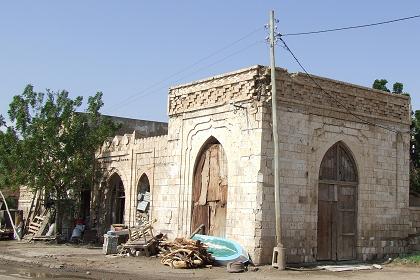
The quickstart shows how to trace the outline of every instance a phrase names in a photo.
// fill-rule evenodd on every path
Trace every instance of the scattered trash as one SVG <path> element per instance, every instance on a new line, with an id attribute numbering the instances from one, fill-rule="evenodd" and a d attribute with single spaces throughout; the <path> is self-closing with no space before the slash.
<path id="1" fill-rule="evenodd" d="M 371 265 L 376 269 L 381 269 L 384 267 L 380 266 L 382 265 L 376 264 Z"/>
<path id="2" fill-rule="evenodd" d="M 55 233 L 55 223 L 52 223 L 49 227 L 49 228 L 46 234 L 44 235 L 50 237 Z"/>
<path id="3" fill-rule="evenodd" d="M 236 261 L 237 262 L 229 262 L 227 265 L 227 272 L 232 273 L 239 273 L 247 271 L 247 267 L 244 263 Z"/>
<path id="4" fill-rule="evenodd" d="M 352 271 L 367 270 L 378 269 L 382 269 L 382 266 L 377 264 L 373 264 L 375 265 L 342 265 L 332 266 L 328 265 L 324 266 L 317 266 L 317 268 L 321 270 L 325 270 L 335 272 Z"/>
<path id="5" fill-rule="evenodd" d="M 110 234 L 104 234 L 104 238 L 103 249 L 104 254 L 108 255 L 113 254 L 117 254 L 118 250 L 117 251 L 118 241 L 118 236 Z"/>
<path id="6" fill-rule="evenodd" d="M 72 234 L 70 240 L 70 242 L 80 242 L 86 226 L 80 221 L 80 222 L 76 224 L 75 228 L 73 229 Z"/>

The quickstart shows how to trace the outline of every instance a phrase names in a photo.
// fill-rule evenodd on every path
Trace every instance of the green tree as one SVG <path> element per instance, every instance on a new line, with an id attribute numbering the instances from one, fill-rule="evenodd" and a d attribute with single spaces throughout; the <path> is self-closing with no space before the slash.
<path id="1" fill-rule="evenodd" d="M 391 92 L 386 86 L 388 82 L 386 79 L 376 79 L 373 84 L 372 87 L 372 88 L 380 90 L 387 92 Z M 403 84 L 399 82 L 395 82 L 393 85 L 393 88 L 392 93 L 396 94 L 400 94 L 409 95 L 408 93 L 404 93 L 403 90 Z"/>
<path id="2" fill-rule="evenodd" d="M 387 88 L 386 84 L 389 82 L 385 79 L 376 79 L 373 84 L 372 87 L 372 88 L 388 92 L 390 92 L 391 91 Z"/>
<path id="3" fill-rule="evenodd" d="M 113 134 L 117 128 L 111 120 L 102 116 L 99 111 L 103 105 L 102 98 L 102 93 L 98 92 L 95 96 L 88 97 L 87 108 L 83 113 L 77 111 L 82 104 L 83 98 L 79 96 L 71 100 L 67 91 L 54 92 L 49 90 L 45 93 L 35 92 L 32 85 L 28 85 L 22 94 L 14 96 L 9 106 L 8 117 L 13 124 L 6 128 L 4 119 L 0 118 L 3 130 L 0 134 L 0 188 L 16 188 L 22 185 L 28 186 L 34 190 L 41 190 L 55 198 L 56 217 L 57 227 L 60 231 L 61 213 L 61 201 L 68 198 L 72 193 L 76 194 L 82 189 L 92 184 L 95 177 L 95 152 L 105 139 Z"/>
<path id="4" fill-rule="evenodd" d="M 394 83 L 393 87 L 393 91 L 392 92 L 396 94 L 403 94 L 403 84 L 399 82 L 395 82 L 397 83 Z"/>

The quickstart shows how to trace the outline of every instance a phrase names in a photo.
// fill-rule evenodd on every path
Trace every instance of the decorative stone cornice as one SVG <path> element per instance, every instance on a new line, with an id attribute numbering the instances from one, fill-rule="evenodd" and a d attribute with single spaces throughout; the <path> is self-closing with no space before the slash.
<path id="1" fill-rule="evenodd" d="M 203 80 L 170 88 L 168 110 L 169 116 L 191 111 L 223 105 L 235 102 L 260 98 L 262 89 L 265 91 L 266 84 L 263 85 L 267 80 L 265 76 L 265 67 L 257 65 L 252 67 L 233 72 L 228 73 Z"/>

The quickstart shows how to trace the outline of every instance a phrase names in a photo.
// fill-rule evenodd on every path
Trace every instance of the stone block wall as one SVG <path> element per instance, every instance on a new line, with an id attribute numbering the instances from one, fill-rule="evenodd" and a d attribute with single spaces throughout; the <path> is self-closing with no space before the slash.
<path id="1" fill-rule="evenodd" d="M 144 138 L 137 138 L 136 131 L 132 134 L 126 134 L 122 136 L 115 136 L 113 140 L 104 144 L 98 156 L 98 159 L 105 174 L 102 182 L 96 186 L 93 192 L 91 207 L 91 225 L 99 227 L 101 234 L 107 230 L 102 228 L 100 218 L 103 208 L 107 207 L 101 199 L 101 191 L 107 187 L 107 180 L 115 173 L 119 175 L 124 186 L 125 196 L 124 223 L 133 226 L 136 222 L 136 214 L 138 187 L 139 181 L 142 175 L 146 175 L 150 184 L 151 201 L 150 210 L 150 218 L 153 219 L 157 218 L 156 227 L 158 229 L 166 230 L 169 235 L 176 235 L 176 224 L 174 224 L 177 206 L 177 186 L 170 184 L 169 176 L 172 164 L 170 155 L 168 155 L 168 145 L 167 136 L 160 136 Z"/>
<path id="2" fill-rule="evenodd" d="M 185 236 L 191 234 L 192 182 L 196 161 L 202 149 L 209 139 L 216 139 L 222 146 L 227 156 L 228 182 L 226 237 L 235 240 L 245 247 L 254 259 L 257 258 L 254 250 L 256 241 L 255 234 L 255 218 L 258 213 L 257 208 L 258 185 L 261 153 L 261 145 L 262 129 L 261 113 L 257 110 L 258 103 L 255 98 L 265 89 L 261 87 L 258 81 L 261 76 L 261 66 L 249 68 L 170 89 L 169 100 L 169 112 L 170 116 L 168 142 L 177 152 L 181 167 L 180 174 L 178 233 Z"/>
<path id="3" fill-rule="evenodd" d="M 420 207 L 410 207 L 409 209 L 410 213 L 411 229 L 411 234 L 409 239 L 408 237 L 408 249 L 411 251 L 420 251 Z"/>
<path id="4" fill-rule="evenodd" d="M 356 250 L 358 259 L 371 259 L 406 250 L 403 239 L 408 236 L 409 228 L 408 195 L 409 181 L 409 133 L 409 98 L 401 96 L 396 96 L 365 88 L 323 78 L 315 77 L 323 88 L 336 99 L 341 101 L 351 110 L 352 114 L 323 93 L 302 74 L 290 74 L 279 68 L 278 79 L 279 105 L 278 109 L 279 123 L 281 210 L 283 244 L 286 248 L 287 262 L 310 262 L 316 260 L 317 238 L 318 186 L 319 170 L 322 159 L 328 149 L 340 140 L 349 148 L 356 162 L 359 178 L 357 212 L 357 243 Z M 256 230 L 261 232 L 261 262 L 269 262 L 275 239 L 274 210 L 274 198 L 272 168 L 273 147 L 271 130 L 263 130 L 262 153 L 262 165 L 265 166 L 262 200 L 263 202 L 262 227 Z M 268 128 L 271 121 L 271 107 L 262 108 L 264 120 Z M 359 118 L 404 132 L 398 133 L 362 122 Z"/>
<path id="5" fill-rule="evenodd" d="M 411 207 L 410 206 L 409 211 L 411 226 L 411 234 L 419 234 L 420 236 L 420 207 Z"/>
<path id="6" fill-rule="evenodd" d="M 188 236 L 191 232 L 192 186 L 196 161 L 209 139 L 216 139 L 225 150 L 228 166 L 228 185 L 226 237 L 236 240 L 246 248 L 255 263 L 270 263 L 275 239 L 274 195 L 272 166 L 273 162 L 273 147 L 271 119 L 270 81 L 266 66 L 255 66 L 245 69 L 171 88 L 169 92 L 168 105 L 169 122 L 167 136 L 138 139 L 135 133 L 117 136 L 102 147 L 100 160 L 110 176 L 114 171 L 119 174 L 126 188 L 126 219 L 129 224 L 134 223 L 138 179 L 145 173 L 150 180 L 152 196 L 151 218 L 158 219 L 155 228 L 169 233 L 170 237 Z M 282 237 L 286 252 L 287 262 L 310 262 L 316 260 L 317 248 L 318 186 L 319 170 L 322 159 L 329 148 L 339 141 L 348 147 L 356 163 L 358 172 L 357 215 L 357 259 L 369 259 L 402 252 L 407 249 L 407 236 L 412 231 L 408 201 L 408 181 L 410 106 L 408 98 L 320 77 L 312 76 L 329 94 L 322 93 L 303 73 L 291 74 L 282 69 L 277 69 L 279 131 Z"/>

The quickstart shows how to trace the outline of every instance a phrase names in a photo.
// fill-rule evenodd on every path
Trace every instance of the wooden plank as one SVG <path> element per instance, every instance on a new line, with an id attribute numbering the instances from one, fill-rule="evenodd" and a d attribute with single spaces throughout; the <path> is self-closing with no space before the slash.
<path id="1" fill-rule="evenodd" d="M 350 260 L 355 259 L 356 255 L 355 249 L 356 241 L 356 188 L 349 186 L 339 186 L 339 194 L 337 206 L 337 211 L 339 219 L 339 224 L 337 230 L 337 241 L 338 245 L 337 252 L 337 256 L 338 260 Z"/>
<path id="2" fill-rule="evenodd" d="M 208 200 L 207 199 L 209 185 L 210 177 L 210 153 L 207 149 L 204 162 L 201 172 L 201 185 L 200 196 L 198 200 L 198 204 L 202 206 L 206 204 Z"/>
<path id="3" fill-rule="evenodd" d="M 40 227 L 39 226 L 35 226 L 31 225 L 30 224 L 29 229 L 35 230 L 39 230 Z"/>
<path id="4" fill-rule="evenodd" d="M 318 246 L 317 251 L 317 260 L 331 260 L 331 224 L 330 220 L 331 212 L 331 206 L 329 202 L 325 201 L 319 201 L 318 208 L 318 219 L 317 238 L 317 242 Z"/>
<path id="5" fill-rule="evenodd" d="M 202 205 L 198 205 L 194 207 L 193 214 L 193 218 L 192 223 L 193 225 L 197 225 L 204 224 L 204 233 L 207 234 L 208 234 L 210 225 L 209 216 L 210 209 L 208 205 L 200 206 Z"/>
<path id="6" fill-rule="evenodd" d="M 338 242 L 338 228 L 340 224 L 340 216 L 338 215 L 337 206 L 338 196 L 337 189 L 337 185 L 330 185 L 330 201 L 331 210 L 330 208 L 331 214 L 331 260 L 337 260 L 338 256 L 337 255 L 337 251 L 339 247 Z"/>
<path id="7" fill-rule="evenodd" d="M 221 177 L 220 176 L 220 161 L 219 157 L 221 146 L 220 144 L 215 144 L 211 146 L 210 147 L 208 151 L 209 153 L 209 165 L 208 184 L 207 197 L 207 201 L 219 201 L 221 197 L 219 192 L 220 190 L 219 186 Z"/>
<path id="8" fill-rule="evenodd" d="M 193 187 L 192 194 L 193 198 L 191 228 L 191 230 L 193 230 L 202 224 L 205 224 L 204 234 L 206 234 L 208 229 L 208 221 L 206 221 L 202 220 L 204 216 L 200 212 L 204 210 L 198 208 L 200 207 L 200 206 L 198 202 L 200 198 L 201 194 L 201 189 L 202 181 L 201 183 L 202 174 L 201 176 L 206 156 L 206 154 L 207 153 L 203 152 L 200 157 L 196 166 L 194 176 Z"/>

